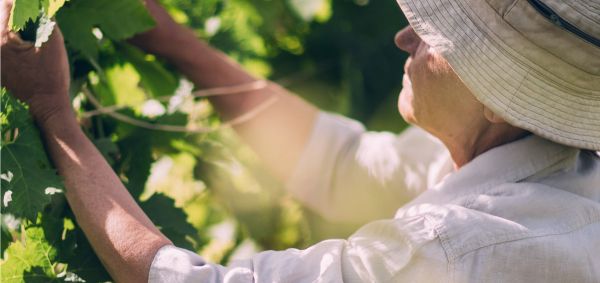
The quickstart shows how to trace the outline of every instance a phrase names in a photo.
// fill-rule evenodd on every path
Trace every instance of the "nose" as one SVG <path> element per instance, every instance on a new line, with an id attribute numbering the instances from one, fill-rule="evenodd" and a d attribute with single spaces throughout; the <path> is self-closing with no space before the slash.
<path id="1" fill-rule="evenodd" d="M 416 33 L 411 26 L 408 26 L 396 33 L 394 40 L 395 43 L 398 48 L 412 55 L 415 53 L 421 41 L 420 37 Z"/>

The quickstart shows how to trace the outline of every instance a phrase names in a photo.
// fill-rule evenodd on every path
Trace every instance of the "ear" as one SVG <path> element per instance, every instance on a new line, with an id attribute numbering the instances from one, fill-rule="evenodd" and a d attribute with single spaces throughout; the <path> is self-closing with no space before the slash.
<path id="1" fill-rule="evenodd" d="M 506 122 L 503 118 L 496 114 L 486 106 L 482 106 L 484 107 L 484 115 L 489 122 L 495 124 L 502 123 L 506 123 Z"/>

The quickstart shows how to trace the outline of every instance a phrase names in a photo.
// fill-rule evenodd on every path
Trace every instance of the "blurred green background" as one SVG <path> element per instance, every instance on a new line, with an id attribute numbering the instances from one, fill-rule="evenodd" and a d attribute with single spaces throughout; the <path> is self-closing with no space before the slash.
<path id="1" fill-rule="evenodd" d="M 163 0 L 164 4 L 177 21 L 193 28 L 201 38 L 223 51 L 242 64 L 253 74 L 276 81 L 324 110 L 342 114 L 363 122 L 370 130 L 399 132 L 407 126 L 398 113 L 396 103 L 402 80 L 404 62 L 407 55 L 396 48 L 393 42 L 395 33 L 408 24 L 395 1 L 370 0 L 229 0 Z M 199 229 L 205 242 L 195 248 L 209 260 L 225 263 L 232 258 L 246 257 L 260 250 L 269 249 L 302 248 L 324 239 L 347 237 L 358 227 L 350 224 L 330 223 L 285 195 L 282 184 L 273 179 L 250 150 L 239 143 L 231 131 L 223 130 L 209 138 L 197 137 L 203 154 L 180 153 L 162 156 L 155 162 L 145 193 L 164 192 L 175 199 L 188 213 L 190 222 Z"/>
<path id="2" fill-rule="evenodd" d="M 371 129 L 397 131 L 405 126 L 397 113 L 396 101 L 401 85 L 404 61 L 407 55 L 396 48 L 393 42 L 394 33 L 408 24 L 395 1 L 375 0 L 241 0 L 220 1 L 166 0 L 164 2 L 178 21 L 196 29 L 198 35 L 245 65 L 251 72 L 279 82 L 325 110 L 337 112 L 362 121 Z"/>

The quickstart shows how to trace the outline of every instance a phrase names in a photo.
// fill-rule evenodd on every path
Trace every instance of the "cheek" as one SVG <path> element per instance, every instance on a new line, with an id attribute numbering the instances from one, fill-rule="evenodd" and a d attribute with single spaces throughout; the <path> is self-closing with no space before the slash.
<path id="1" fill-rule="evenodd" d="M 404 87 L 401 93 L 398 103 L 398 107 L 403 117 L 409 122 L 419 124 L 428 124 L 437 119 L 435 116 L 442 112 L 444 105 L 448 104 L 446 100 L 450 99 L 448 93 L 451 87 L 450 81 L 452 81 L 452 70 L 444 59 L 430 48 L 421 48 L 415 55 L 408 69 L 408 73 L 410 78 L 411 83 L 410 87 Z"/>
<path id="2" fill-rule="evenodd" d="M 441 80 L 447 80 L 455 75 L 448 62 L 438 53 L 434 52 L 433 50 L 429 50 L 426 57 L 427 66 L 427 70 L 434 79 Z"/>
<path id="3" fill-rule="evenodd" d="M 415 93 L 423 98 L 433 98 L 438 96 L 442 96 L 451 89 L 457 80 L 457 78 L 447 61 L 439 54 L 434 51 L 430 48 L 428 48 L 414 60 L 414 64 L 410 71 L 413 84 L 413 90 Z"/>
<path id="4" fill-rule="evenodd" d="M 412 102 L 415 106 L 421 106 L 417 104 L 422 104 L 422 101 L 427 99 L 430 94 L 430 87 L 433 82 L 426 57 L 415 57 L 407 71 L 409 79 L 411 83 L 409 88 L 410 96 L 407 96 Z"/>

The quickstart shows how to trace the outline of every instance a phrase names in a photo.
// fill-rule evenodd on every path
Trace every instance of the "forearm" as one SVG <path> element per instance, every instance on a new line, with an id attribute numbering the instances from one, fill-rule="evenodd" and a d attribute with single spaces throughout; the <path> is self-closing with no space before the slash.
<path id="1" fill-rule="evenodd" d="M 247 113 L 267 100 L 275 97 L 277 101 L 261 113 L 242 123 L 233 127 L 246 143 L 250 145 L 261 158 L 266 166 L 280 179 L 285 180 L 291 175 L 311 133 L 318 109 L 300 98 L 274 83 L 270 83 L 266 88 L 229 95 L 213 97 L 211 101 L 217 110 L 224 119 L 231 119 Z M 230 59 L 224 54 L 196 38 L 191 30 L 181 26 L 175 25 L 169 27 L 170 32 L 169 47 L 162 49 L 158 55 L 167 59 L 199 87 L 208 88 L 239 85 L 249 83 L 258 80 L 249 74 L 238 64 Z"/>
<path id="2" fill-rule="evenodd" d="M 188 29 L 184 27 L 178 26 L 176 32 L 174 31 L 172 48 L 166 49 L 161 55 L 174 65 L 181 72 L 197 86 L 201 88 L 213 88 L 239 85 L 251 83 L 258 80 L 247 72 L 238 64 L 229 58 L 222 52 L 213 48 L 204 42 L 195 38 L 194 34 Z M 212 97 L 210 99 L 218 112 L 226 119 L 233 118 L 248 111 L 273 95 L 283 95 L 283 93 L 276 93 L 278 91 L 261 89 L 257 91 L 250 91 L 242 93 L 222 96 Z"/>
<path id="3" fill-rule="evenodd" d="M 47 120 L 38 122 L 50 155 L 59 172 L 64 179 L 66 189 L 65 194 L 79 224 L 82 228 L 95 251 L 113 278 L 120 282 L 146 282 L 150 265 L 154 255 L 161 246 L 171 242 L 161 234 L 139 207 L 108 164 L 94 146 L 80 129 L 71 111 L 69 110 L 53 116 Z"/>

